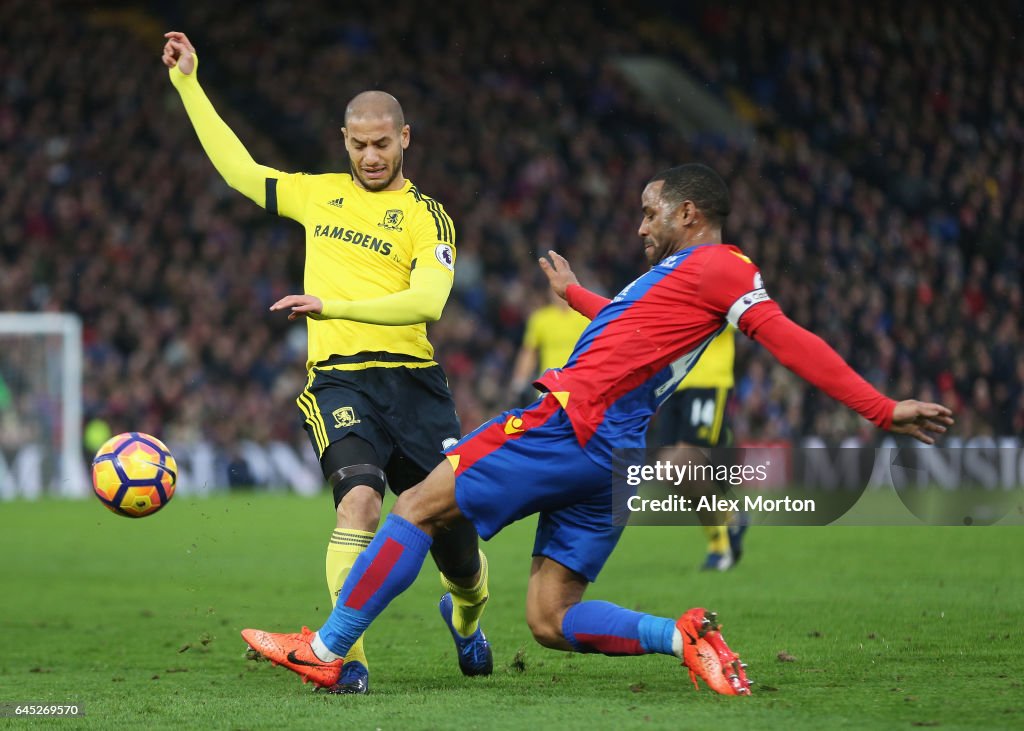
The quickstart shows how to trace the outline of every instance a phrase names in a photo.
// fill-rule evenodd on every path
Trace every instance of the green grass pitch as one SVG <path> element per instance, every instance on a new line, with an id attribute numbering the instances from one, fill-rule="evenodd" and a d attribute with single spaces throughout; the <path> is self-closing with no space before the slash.
<path id="1" fill-rule="evenodd" d="M 673 616 L 696 604 L 719 611 L 729 643 L 742 654 L 758 684 L 748 700 L 694 692 L 684 669 L 666 657 L 608 658 L 546 651 L 533 642 L 522 616 L 534 521 L 514 525 L 485 546 L 491 563 L 491 598 L 483 623 L 495 649 L 495 674 L 467 680 L 459 674 L 450 640 L 436 610 L 440 584 L 432 566 L 376 622 L 367 641 L 374 692 L 362 698 L 315 695 L 288 671 L 246 660 L 239 630 L 248 626 L 285 631 L 322 624 L 330 607 L 323 575 L 324 547 L 334 524 L 328 496 L 314 500 L 279 494 L 248 493 L 202 500 L 177 499 L 160 514 L 137 521 L 114 516 L 96 502 L 0 503 L 0 701 L 84 703 L 85 718 L 54 720 L 0 718 L 0 727 L 263 729 L 422 729 L 787 728 L 1024 728 L 1024 530 L 1018 527 L 958 528 L 912 527 L 754 528 L 749 535 L 747 556 L 735 571 L 713 575 L 696 572 L 704 539 L 695 528 L 631 527 L 589 597 L 607 599 L 643 611 Z"/>

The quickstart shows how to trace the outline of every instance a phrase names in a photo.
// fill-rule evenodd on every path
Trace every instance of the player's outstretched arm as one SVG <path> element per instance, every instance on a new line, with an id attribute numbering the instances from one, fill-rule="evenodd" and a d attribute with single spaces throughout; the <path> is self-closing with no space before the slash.
<path id="1" fill-rule="evenodd" d="M 275 312 L 289 309 L 288 320 L 295 320 L 302 316 L 310 316 L 317 320 L 323 311 L 323 302 L 320 298 L 313 295 L 301 294 L 303 295 L 288 295 L 280 299 L 270 306 L 270 311 Z"/>
<path id="2" fill-rule="evenodd" d="M 172 31 L 165 34 L 166 39 L 161 60 L 168 67 L 171 80 L 181 97 L 188 115 L 203 147 L 214 166 L 228 184 L 262 207 L 266 207 L 266 181 L 268 177 L 277 178 L 282 175 L 278 170 L 257 164 L 239 139 L 217 113 L 199 84 L 197 77 L 198 58 L 195 49 L 183 32 Z"/>
<path id="3" fill-rule="evenodd" d="M 781 363 L 802 378 L 858 413 L 879 427 L 895 433 L 906 434 L 926 444 L 934 444 L 933 434 L 942 434 L 953 424 L 952 411 L 941 405 L 910 400 L 897 403 L 881 394 L 861 377 L 823 340 L 786 317 L 773 302 L 766 302 L 751 309 L 740 322 L 741 329 L 760 343 Z"/>
<path id="4" fill-rule="evenodd" d="M 539 265 L 546 276 L 554 293 L 564 300 L 575 310 L 589 319 L 593 320 L 604 306 L 608 304 L 610 300 L 588 290 L 580 285 L 567 260 L 555 251 L 549 250 L 550 263 L 544 256 L 539 259 Z"/>
<path id="5" fill-rule="evenodd" d="M 422 267 L 413 271 L 408 289 L 378 298 L 348 301 L 340 300 L 324 300 L 309 294 L 285 296 L 270 307 L 271 311 L 290 310 L 288 319 L 293 320 L 301 316 L 307 316 L 317 319 L 344 319 L 377 325 L 408 325 L 435 321 L 439 319 L 451 289 L 452 281 L 450 275 L 439 270 Z"/>
<path id="6" fill-rule="evenodd" d="M 954 422 L 951 409 L 939 404 L 914 400 L 904 400 L 895 405 L 890 431 L 894 433 L 905 434 L 913 437 L 926 444 L 934 444 L 935 438 L 931 435 L 945 433 Z"/>

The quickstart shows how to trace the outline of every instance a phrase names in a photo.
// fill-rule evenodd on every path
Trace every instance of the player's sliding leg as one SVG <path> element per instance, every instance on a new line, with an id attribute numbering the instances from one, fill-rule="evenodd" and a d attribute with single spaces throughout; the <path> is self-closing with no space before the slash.
<path id="1" fill-rule="evenodd" d="M 271 633 L 250 629 L 243 630 L 242 635 L 251 646 L 276 664 L 282 665 L 322 687 L 334 686 L 341 675 L 343 659 L 352 646 L 370 624 L 394 598 L 412 584 L 419 572 L 433 541 L 431 534 L 443 529 L 461 517 L 454 497 L 454 476 L 449 461 L 444 461 L 420 485 L 403 493 L 369 546 L 358 556 L 340 592 L 336 605 L 324 626 L 315 634 L 295 634 Z"/>
<path id="2" fill-rule="evenodd" d="M 534 556 L 527 596 L 527 620 L 536 641 L 549 648 L 615 656 L 657 653 L 682 657 L 682 641 L 673 620 L 656 617 L 625 609 L 606 601 L 583 601 L 583 595 L 589 583 L 582 575 L 545 556 Z"/>
<path id="3" fill-rule="evenodd" d="M 330 616 L 317 633 L 311 634 L 272 633 L 251 629 L 242 630 L 242 635 L 249 645 L 276 664 L 284 666 L 320 687 L 331 688 L 337 684 L 342 674 L 343 659 L 370 624 L 394 598 L 413 583 L 428 553 L 432 540 L 430 536 L 405 519 L 392 513 L 386 519 L 370 545 L 359 555 L 346 579 Z"/>
<path id="4" fill-rule="evenodd" d="M 750 693 L 750 683 L 738 655 L 731 651 L 721 636 L 716 615 L 701 608 L 691 609 L 677 620 L 635 612 L 603 601 L 585 601 L 568 608 L 563 618 L 563 634 L 573 650 L 583 653 L 594 652 L 612 656 L 623 655 L 654 654 L 670 655 L 680 659 L 689 670 L 691 679 L 697 688 L 696 676 L 700 677 L 717 693 L 731 695 L 745 695 Z"/>
<path id="5" fill-rule="evenodd" d="M 432 543 L 431 537 L 412 523 L 393 512 L 387 518 L 368 548 L 358 557 L 344 585 L 332 612 L 311 643 L 317 655 L 327 662 L 346 656 L 352 646 L 370 624 L 390 602 L 412 584 L 420 570 Z"/>
<path id="6" fill-rule="evenodd" d="M 438 606 L 455 642 L 460 669 L 467 676 L 490 675 L 494 667 L 491 647 L 479 625 L 488 597 L 488 573 L 486 556 L 479 550 L 476 530 L 468 520 L 462 518 L 436 534 L 431 552 L 436 564 L 441 569 L 440 580 L 445 593 Z"/>
<path id="7" fill-rule="evenodd" d="M 632 611 L 605 601 L 583 601 L 582 596 L 589 582 L 582 575 L 545 556 L 535 556 L 533 563 L 527 598 L 527 618 L 532 632 L 539 643 L 550 648 L 614 656 L 652 654 L 662 654 L 677 657 L 690 671 L 691 677 L 700 676 L 715 692 L 732 695 L 749 694 L 749 682 L 738 656 L 730 650 L 721 637 L 714 615 L 702 609 L 690 610 L 677 620 Z"/>

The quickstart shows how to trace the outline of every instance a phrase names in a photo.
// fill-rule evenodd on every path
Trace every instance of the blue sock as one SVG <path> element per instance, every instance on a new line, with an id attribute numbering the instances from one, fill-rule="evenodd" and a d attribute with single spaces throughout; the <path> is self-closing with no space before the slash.
<path id="1" fill-rule="evenodd" d="M 576 651 L 586 653 L 601 653 L 607 655 L 634 655 L 654 653 L 673 655 L 672 646 L 675 624 L 673 620 L 632 611 L 604 601 L 585 601 L 570 607 L 563 620 L 563 635 Z"/>
<path id="2" fill-rule="evenodd" d="M 641 644 L 648 653 L 654 653 L 675 656 L 673 648 L 673 640 L 676 629 L 676 620 L 650 615 L 643 615 L 638 625 L 638 631 Z"/>
<path id="3" fill-rule="evenodd" d="M 369 545 L 357 559 L 344 583 L 333 611 L 319 631 L 320 638 L 331 651 L 343 657 L 351 646 L 391 601 L 413 583 L 421 568 L 432 542 L 431 537 L 411 523 L 393 514 L 388 516 L 383 525 Z"/>

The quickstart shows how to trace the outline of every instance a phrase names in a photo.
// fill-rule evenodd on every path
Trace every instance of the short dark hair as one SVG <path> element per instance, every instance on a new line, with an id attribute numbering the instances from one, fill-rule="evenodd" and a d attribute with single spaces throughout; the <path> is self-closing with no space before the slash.
<path id="1" fill-rule="evenodd" d="M 710 223 L 721 227 L 731 210 L 730 194 L 724 180 L 710 167 L 697 163 L 690 163 L 668 169 L 654 176 L 649 183 L 661 181 L 665 182 L 661 191 L 661 198 L 676 208 L 686 200 L 692 201 Z"/>
<path id="2" fill-rule="evenodd" d="M 355 116 L 374 119 L 379 118 L 390 118 L 394 123 L 396 129 L 401 130 L 405 123 L 404 113 L 400 104 L 391 94 L 378 90 L 368 90 L 358 94 L 350 100 L 346 106 L 343 123 L 347 126 L 351 117 Z"/>

